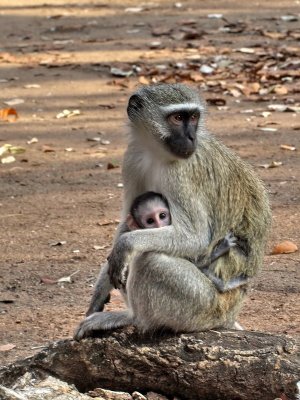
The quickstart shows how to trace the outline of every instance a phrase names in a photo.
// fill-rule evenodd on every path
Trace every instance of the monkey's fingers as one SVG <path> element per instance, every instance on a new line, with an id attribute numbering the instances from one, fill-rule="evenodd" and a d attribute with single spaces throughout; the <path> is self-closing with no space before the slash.
<path id="1" fill-rule="evenodd" d="M 108 312 L 97 312 L 91 315 L 82 321 L 76 330 L 74 334 L 74 339 L 78 341 L 86 337 L 90 337 L 93 331 L 101 331 L 124 326 L 128 325 L 133 323 L 133 319 L 127 310 L 122 311 Z"/>
<path id="2" fill-rule="evenodd" d="M 97 330 L 101 330 L 103 328 L 101 322 L 102 318 L 101 317 L 106 313 L 102 312 L 95 312 L 83 320 L 79 325 L 75 331 L 74 336 L 74 340 L 78 341 L 84 338 L 91 336 L 93 331 Z"/>
<path id="3" fill-rule="evenodd" d="M 91 334 L 92 330 L 92 326 L 90 326 L 90 321 L 89 319 L 93 314 L 92 315 L 83 320 L 76 329 L 73 336 L 74 340 L 78 341 L 83 339 L 83 338 L 87 337 Z"/>
<path id="4" fill-rule="evenodd" d="M 232 248 L 237 246 L 238 244 L 238 239 L 231 230 L 225 237 L 226 243 L 229 248 Z"/>

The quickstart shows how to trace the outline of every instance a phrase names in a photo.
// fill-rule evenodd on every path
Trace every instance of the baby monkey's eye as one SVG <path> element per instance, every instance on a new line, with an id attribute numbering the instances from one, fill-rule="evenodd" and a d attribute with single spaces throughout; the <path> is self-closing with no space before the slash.
<path id="1" fill-rule="evenodd" d="M 159 218 L 162 220 L 166 218 L 166 213 L 163 212 L 159 214 Z"/>

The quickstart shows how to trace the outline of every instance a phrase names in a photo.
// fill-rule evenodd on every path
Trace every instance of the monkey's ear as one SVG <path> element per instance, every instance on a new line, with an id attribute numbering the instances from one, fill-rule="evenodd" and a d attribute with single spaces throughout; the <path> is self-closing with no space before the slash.
<path id="1" fill-rule="evenodd" d="M 127 113 L 130 119 L 136 114 L 140 112 L 144 105 L 143 99 L 139 96 L 139 95 L 135 94 L 131 96 L 129 100 L 127 109 Z"/>

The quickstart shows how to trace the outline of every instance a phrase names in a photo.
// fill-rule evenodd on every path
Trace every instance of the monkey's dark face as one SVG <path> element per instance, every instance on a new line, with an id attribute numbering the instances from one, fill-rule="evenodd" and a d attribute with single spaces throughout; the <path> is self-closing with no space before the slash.
<path id="1" fill-rule="evenodd" d="M 130 121 L 135 129 L 133 132 L 138 135 L 144 140 L 145 146 L 150 146 L 155 153 L 159 153 L 159 150 L 163 148 L 171 157 L 171 159 L 187 159 L 195 152 L 197 145 L 197 137 L 201 131 L 203 123 L 203 116 L 204 106 L 197 92 L 187 86 L 180 84 L 163 84 L 161 85 L 152 85 L 141 88 L 130 98 L 127 110 Z M 157 142 L 163 146 L 154 146 Z"/>
<path id="2" fill-rule="evenodd" d="M 194 152 L 196 148 L 197 144 L 197 131 L 200 114 L 198 109 L 184 109 L 172 113 L 167 116 L 166 119 L 169 126 L 170 135 L 165 138 L 164 143 L 167 148 L 175 155 L 180 158 L 187 158 L 191 156 Z"/>

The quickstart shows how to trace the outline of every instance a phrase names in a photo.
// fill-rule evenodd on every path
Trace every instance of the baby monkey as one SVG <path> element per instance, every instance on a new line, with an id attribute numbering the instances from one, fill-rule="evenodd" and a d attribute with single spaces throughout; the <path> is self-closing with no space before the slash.
<path id="1" fill-rule="evenodd" d="M 145 229 L 158 228 L 170 225 L 171 223 L 171 217 L 169 209 L 168 201 L 162 194 L 153 192 L 147 192 L 135 198 L 131 206 L 129 215 L 127 217 L 126 222 L 128 227 L 130 231 L 138 229 Z"/>
<path id="2" fill-rule="evenodd" d="M 146 192 L 134 199 L 129 215 L 127 217 L 126 222 L 129 230 L 160 228 L 171 224 L 171 216 L 168 201 L 162 194 L 154 192 Z M 201 270 L 212 282 L 219 292 L 223 293 L 244 285 L 248 283 L 248 277 L 244 275 L 240 275 L 231 279 L 227 282 L 225 282 L 214 274 L 214 270 L 210 268 L 210 265 L 222 256 L 228 253 L 232 247 L 238 247 L 238 239 L 230 232 L 220 241 L 219 241 L 213 249 L 211 254 L 207 263 L 199 266 Z"/>

